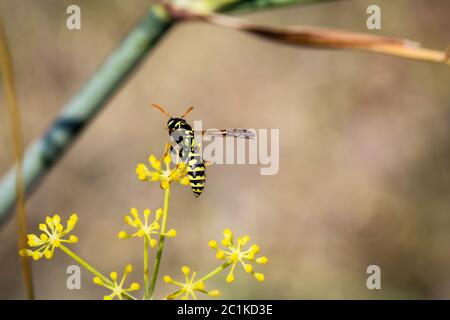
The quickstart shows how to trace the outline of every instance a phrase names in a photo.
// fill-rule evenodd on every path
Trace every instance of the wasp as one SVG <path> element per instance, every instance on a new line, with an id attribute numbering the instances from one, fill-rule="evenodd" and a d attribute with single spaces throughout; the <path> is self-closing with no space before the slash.
<path id="1" fill-rule="evenodd" d="M 202 193 L 205 187 L 206 177 L 206 162 L 201 158 L 199 146 L 196 143 L 194 137 L 194 131 L 184 118 L 193 110 L 193 107 L 189 107 L 181 117 L 173 117 L 161 106 L 157 104 L 152 104 L 152 106 L 160 111 L 164 114 L 169 117 L 167 124 L 168 133 L 179 148 L 178 155 L 181 160 L 187 164 L 187 173 L 191 188 L 196 198 L 199 197 Z M 254 137 L 254 133 L 245 129 L 210 129 L 201 131 L 201 135 L 210 135 L 233 136 L 233 137 L 249 139 Z M 174 146 L 170 145 L 171 152 Z"/>

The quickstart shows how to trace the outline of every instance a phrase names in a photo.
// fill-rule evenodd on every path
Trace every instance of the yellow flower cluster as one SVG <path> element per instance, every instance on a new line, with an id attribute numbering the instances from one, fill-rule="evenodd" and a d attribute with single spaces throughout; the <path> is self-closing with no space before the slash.
<path id="1" fill-rule="evenodd" d="M 34 260 L 38 260 L 43 257 L 50 259 L 53 257 L 54 249 L 60 247 L 62 243 L 76 243 L 79 239 L 74 235 L 70 235 L 69 239 L 63 239 L 63 237 L 73 230 L 77 222 L 78 218 L 76 214 L 72 214 L 67 222 L 66 229 L 61 223 L 61 219 L 59 215 L 56 214 L 52 217 L 46 217 L 45 224 L 43 223 L 39 224 L 39 230 L 43 232 L 39 237 L 34 234 L 28 234 L 28 247 L 39 247 L 35 250 L 23 249 L 18 252 L 22 256 L 26 256 L 33 257 Z"/>
<path id="2" fill-rule="evenodd" d="M 157 159 L 154 155 L 151 155 L 148 160 L 152 169 L 151 171 L 144 163 L 139 163 L 136 168 L 136 173 L 140 181 L 160 181 L 160 185 L 162 189 L 167 189 L 170 183 L 174 181 L 178 181 L 181 185 L 189 185 L 189 180 L 187 176 L 186 165 L 184 162 L 179 162 L 173 169 L 170 165 L 172 161 L 171 153 L 167 153 L 162 160 L 165 164 L 165 168 L 163 168 L 161 161 Z"/>
<path id="3" fill-rule="evenodd" d="M 104 300 L 111 300 L 115 297 L 121 300 L 130 292 L 139 290 L 140 286 L 138 282 L 134 282 L 127 288 L 123 288 L 124 283 L 128 274 L 133 271 L 132 265 L 128 264 L 124 270 L 124 274 L 120 282 L 118 284 L 117 279 L 118 277 L 117 272 L 111 272 L 110 275 L 111 281 L 108 279 L 103 280 L 99 277 L 94 277 L 93 282 L 98 285 L 102 286 L 110 290 L 111 290 L 111 294 L 104 296 Z"/>
<path id="4" fill-rule="evenodd" d="M 198 292 L 212 296 L 218 296 L 221 294 L 219 290 L 214 290 L 208 291 L 205 289 L 205 285 L 203 280 L 199 280 L 195 281 L 196 271 L 193 271 L 191 278 L 189 275 L 191 270 L 188 266 L 183 266 L 181 270 L 185 277 L 185 283 L 173 280 L 170 276 L 167 275 L 163 277 L 164 282 L 177 285 L 181 288 L 174 293 L 167 296 L 165 299 L 172 300 L 182 295 L 181 299 L 186 300 L 191 297 L 197 300 L 196 292 Z"/>
<path id="5" fill-rule="evenodd" d="M 216 258 L 220 260 L 225 260 L 231 265 L 231 269 L 226 278 L 226 282 L 230 283 L 234 281 L 234 271 L 237 263 L 240 263 L 246 272 L 252 274 L 257 280 L 261 282 L 265 280 L 265 275 L 254 271 L 253 266 L 250 262 L 255 262 L 259 264 L 264 264 L 268 262 L 268 258 L 264 256 L 258 257 L 254 256 L 259 253 L 260 249 L 257 245 L 253 244 L 248 249 L 244 249 L 250 240 L 250 236 L 246 235 L 237 239 L 237 242 L 234 241 L 233 234 L 228 228 L 223 231 L 224 237 L 221 243 L 226 249 L 220 249 L 217 241 L 213 240 L 209 241 L 209 246 L 216 251 Z"/>
<path id="6" fill-rule="evenodd" d="M 159 232 L 160 226 L 159 221 L 163 214 L 163 210 L 160 208 L 156 210 L 155 218 L 150 223 L 151 210 L 147 209 L 143 212 L 144 217 L 143 222 L 139 215 L 138 211 L 135 207 L 130 210 L 130 215 L 126 215 L 124 218 L 125 223 L 132 227 L 137 229 L 136 233 L 130 234 L 124 231 L 119 231 L 118 237 L 122 239 L 128 239 L 134 237 L 143 237 L 145 236 L 148 240 L 151 247 L 156 247 L 158 241 L 150 236 L 153 234 L 163 235 L 169 237 L 176 237 L 176 229 L 171 229 L 164 233 Z"/>

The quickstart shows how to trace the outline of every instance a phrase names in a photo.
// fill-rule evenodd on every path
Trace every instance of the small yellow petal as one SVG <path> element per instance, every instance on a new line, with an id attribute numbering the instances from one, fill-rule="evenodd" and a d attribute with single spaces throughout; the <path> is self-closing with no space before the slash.
<path id="1" fill-rule="evenodd" d="M 128 274 L 132 272 L 133 268 L 131 264 L 127 264 L 124 271 L 125 274 Z"/>
<path id="2" fill-rule="evenodd" d="M 154 171 L 149 173 L 152 181 L 158 181 L 160 178 L 160 174 L 157 172 Z"/>
<path id="3" fill-rule="evenodd" d="M 151 210 L 147 209 L 145 209 L 144 212 L 144 216 L 147 220 L 148 219 L 151 213 Z"/>
<path id="4" fill-rule="evenodd" d="M 180 184 L 186 186 L 190 184 L 189 178 L 186 176 L 185 176 L 179 180 Z"/>
<path id="5" fill-rule="evenodd" d="M 39 251 L 34 251 L 32 255 L 33 259 L 37 261 L 38 260 L 42 257 L 42 253 L 38 252 Z"/>
<path id="6" fill-rule="evenodd" d="M 44 252 L 44 255 L 46 259 L 51 259 L 53 255 L 53 253 L 49 250 L 48 250 Z"/>
<path id="7" fill-rule="evenodd" d="M 61 220 L 61 217 L 57 214 L 56 213 L 53 217 L 53 221 L 54 225 L 56 225 L 60 224 Z"/>
<path id="8" fill-rule="evenodd" d="M 231 242 L 230 239 L 226 238 L 225 237 L 222 241 L 222 245 L 226 247 L 227 247 L 231 246 Z"/>
<path id="9" fill-rule="evenodd" d="M 268 262 L 268 258 L 264 256 L 257 258 L 255 261 L 260 264 L 266 264 Z"/>
<path id="10" fill-rule="evenodd" d="M 130 286 L 128 290 L 129 291 L 135 291 L 140 289 L 140 287 L 139 283 L 135 282 L 133 282 Z"/>
<path id="11" fill-rule="evenodd" d="M 120 231 L 118 234 L 118 237 L 121 239 L 126 239 L 130 238 L 130 235 L 128 234 L 124 231 Z"/>
<path id="12" fill-rule="evenodd" d="M 169 188 L 169 182 L 166 180 L 161 181 L 161 185 L 160 183 L 161 188 L 165 190 Z"/>
<path id="13" fill-rule="evenodd" d="M 222 251 L 218 251 L 216 254 L 216 258 L 220 260 L 224 259 L 225 257 L 225 253 Z"/>
<path id="14" fill-rule="evenodd" d="M 20 250 L 19 251 L 19 255 L 23 257 L 28 257 L 33 256 L 33 251 L 32 251 L 28 249 L 22 249 Z"/>
<path id="15" fill-rule="evenodd" d="M 154 169 L 159 171 L 160 169 L 161 171 L 161 162 L 159 160 L 155 160 L 152 164 L 151 162 L 151 165 Z"/>
<path id="16" fill-rule="evenodd" d="M 228 229 L 228 228 L 224 230 L 223 234 L 225 238 L 230 239 L 234 236 L 233 235 L 230 229 Z"/>
<path id="17" fill-rule="evenodd" d="M 172 229 L 170 230 L 166 233 L 167 238 L 168 237 L 174 237 L 178 234 L 177 233 L 175 229 Z"/>
<path id="18" fill-rule="evenodd" d="M 249 242 L 250 238 L 248 235 L 247 235 L 243 236 L 244 237 L 238 239 L 238 243 L 242 246 L 246 245 Z"/>
<path id="19" fill-rule="evenodd" d="M 131 208 L 130 211 L 131 216 L 135 219 L 139 218 L 138 217 L 138 210 L 135 208 Z"/>
<path id="20" fill-rule="evenodd" d="M 155 239 L 150 239 L 150 246 L 153 248 L 155 248 L 157 244 L 157 240 Z"/>
<path id="21" fill-rule="evenodd" d="M 230 273 L 230 275 L 229 273 L 226 279 L 227 284 L 228 283 L 232 283 L 234 280 L 234 275 Z"/>
<path id="22" fill-rule="evenodd" d="M 190 268 L 186 266 L 183 266 L 181 270 L 182 270 L 182 271 L 185 275 L 189 274 L 190 270 Z"/>
<path id="23" fill-rule="evenodd" d="M 132 217 L 127 215 L 125 216 L 124 217 L 124 222 L 132 227 L 136 227 L 134 223 L 134 221 Z"/>
<path id="24" fill-rule="evenodd" d="M 162 217 L 163 213 L 163 209 L 161 208 L 160 208 L 156 210 L 156 219 L 155 219 L 156 221 L 160 219 Z"/>
<path id="25" fill-rule="evenodd" d="M 264 274 L 260 273 L 255 273 L 254 276 L 259 282 L 263 282 L 265 279 L 265 278 Z"/>
<path id="26" fill-rule="evenodd" d="M 163 281 L 166 283 L 173 283 L 173 280 L 170 276 L 166 275 L 163 277 Z"/>
<path id="27" fill-rule="evenodd" d="M 247 273 L 251 273 L 253 270 L 253 266 L 250 264 L 246 264 L 245 266 L 245 270 Z"/>
<path id="28" fill-rule="evenodd" d="M 212 290 L 208 292 L 208 295 L 213 296 L 220 296 L 221 294 L 221 292 L 219 290 L 215 289 L 216 290 Z"/>
<path id="29" fill-rule="evenodd" d="M 98 277 L 94 277 L 93 279 L 93 283 L 98 285 L 102 285 L 105 283 Z"/>
<path id="30" fill-rule="evenodd" d="M 208 242 L 208 246 L 213 249 L 217 249 L 218 247 L 217 241 L 213 240 L 211 240 Z"/>
<path id="31" fill-rule="evenodd" d="M 163 157 L 165 158 L 163 160 L 167 167 L 169 167 L 170 164 L 172 160 L 170 154 L 167 155 Z"/>
<path id="32" fill-rule="evenodd" d="M 114 271 L 110 273 L 110 278 L 114 281 L 118 280 L 117 279 L 117 272 L 114 272 Z"/>
<path id="33" fill-rule="evenodd" d="M 74 243 L 78 242 L 78 237 L 74 235 L 72 235 L 69 237 L 69 241 L 70 243 Z"/>
<path id="34" fill-rule="evenodd" d="M 136 234 L 137 236 L 142 237 L 145 235 L 145 231 L 143 229 L 139 229 Z"/>
<path id="35" fill-rule="evenodd" d="M 258 245 L 255 244 L 251 246 L 250 249 L 252 252 L 256 254 L 257 253 L 261 250 L 260 249 Z"/>

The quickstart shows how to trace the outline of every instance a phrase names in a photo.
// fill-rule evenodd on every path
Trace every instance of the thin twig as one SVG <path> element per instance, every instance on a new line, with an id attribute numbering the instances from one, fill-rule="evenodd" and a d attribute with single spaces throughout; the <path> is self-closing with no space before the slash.
<path id="1" fill-rule="evenodd" d="M 3 23 L 0 19 L 0 65 L 6 99 L 10 118 L 12 143 L 15 161 L 15 193 L 17 198 L 16 215 L 18 230 L 18 248 L 22 249 L 27 247 L 27 230 L 24 181 L 22 173 L 23 144 L 22 129 L 22 123 L 20 113 L 20 109 L 17 100 L 12 63 L 5 33 Z M 22 272 L 28 299 L 34 299 L 34 295 L 31 264 L 29 257 L 21 257 L 21 262 Z"/>
<path id="2" fill-rule="evenodd" d="M 195 12 L 185 8 L 178 7 L 165 1 L 164 5 L 174 18 L 188 20 L 199 20 L 220 26 L 246 32 L 273 41 L 294 45 L 310 47 L 333 49 L 352 49 L 384 54 L 417 60 L 429 61 L 443 63 L 450 65 L 450 60 L 446 52 L 424 48 L 417 42 L 405 39 L 401 39 L 340 30 L 317 27 L 304 27 L 300 26 L 288 27 L 280 27 L 260 25 L 252 23 L 240 18 L 211 13 Z"/>

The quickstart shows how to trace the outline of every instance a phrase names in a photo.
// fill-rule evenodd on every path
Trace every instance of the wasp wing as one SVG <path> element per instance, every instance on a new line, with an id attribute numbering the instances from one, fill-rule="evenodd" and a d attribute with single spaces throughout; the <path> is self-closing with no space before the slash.
<path id="1" fill-rule="evenodd" d="M 209 129 L 201 131 L 202 136 L 203 135 L 210 136 L 221 136 L 225 137 L 226 136 L 245 139 L 254 139 L 256 135 L 255 136 L 255 132 L 247 129 L 238 128 L 236 129 Z"/>

